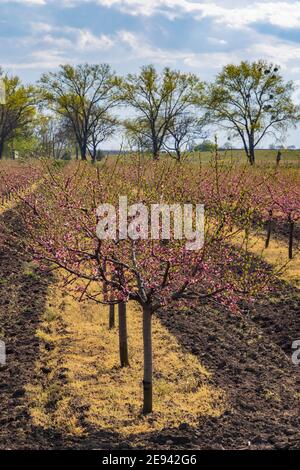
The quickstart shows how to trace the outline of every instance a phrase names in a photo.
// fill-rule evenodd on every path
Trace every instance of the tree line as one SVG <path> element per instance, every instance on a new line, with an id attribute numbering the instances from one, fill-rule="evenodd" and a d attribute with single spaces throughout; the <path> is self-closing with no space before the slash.
<path id="1" fill-rule="evenodd" d="M 117 76 L 108 64 L 61 65 L 58 71 L 43 74 L 37 84 L 23 85 L 19 77 L 9 75 L 1 69 L 2 97 L 0 104 L 0 159 L 6 146 L 21 141 L 25 152 L 38 156 L 61 158 L 72 148 L 76 149 L 77 159 L 97 161 L 101 144 L 118 132 L 123 135 L 130 149 L 151 153 L 153 159 L 158 159 L 162 152 L 166 152 L 174 158 L 180 160 L 184 149 L 189 147 L 200 138 L 206 138 L 208 129 L 216 128 L 225 131 L 229 140 L 239 138 L 251 165 L 255 164 L 255 150 L 268 134 L 277 139 L 283 137 L 290 127 L 295 127 L 300 118 L 300 107 L 293 102 L 294 83 L 285 81 L 278 66 L 261 60 L 252 63 L 242 62 L 237 65 L 229 64 L 224 67 L 213 82 L 205 83 L 195 74 L 185 73 L 167 68 L 159 73 L 153 65 L 143 66 L 137 74 L 129 74 L 125 77 Z"/>

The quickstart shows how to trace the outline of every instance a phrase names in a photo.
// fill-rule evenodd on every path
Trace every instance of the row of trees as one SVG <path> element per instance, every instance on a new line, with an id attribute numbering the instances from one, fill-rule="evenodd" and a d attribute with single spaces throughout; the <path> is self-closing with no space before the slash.
<path id="1" fill-rule="evenodd" d="M 80 162 L 57 168 L 49 165 L 43 176 L 43 181 L 36 192 L 26 195 L 18 209 L 28 236 L 26 248 L 43 269 L 60 270 L 64 280 L 64 286 L 81 300 L 87 299 L 109 306 L 109 327 L 113 328 L 113 305 L 119 305 L 119 327 L 120 361 L 122 367 L 128 366 L 130 357 L 130 342 L 127 346 L 126 317 L 126 303 L 131 300 L 141 306 L 143 321 L 143 349 L 144 365 L 143 388 L 143 414 L 151 413 L 153 408 L 152 388 L 153 368 L 152 317 L 162 307 L 175 314 L 188 307 L 190 312 L 201 303 L 211 301 L 236 314 L 239 310 L 240 302 L 250 298 L 265 287 L 270 275 L 260 263 L 247 251 L 249 245 L 243 235 L 252 226 L 255 213 L 252 207 L 253 201 L 252 194 L 257 192 L 264 179 L 253 182 L 243 169 L 236 172 L 220 172 L 220 158 L 215 154 L 214 167 L 204 168 L 197 164 L 192 174 L 188 165 L 179 166 L 168 160 L 150 162 L 134 157 L 124 164 L 108 161 L 99 168 Z M 176 201 L 202 202 L 206 208 L 206 220 L 203 248 L 195 250 L 187 250 L 185 239 L 178 239 L 178 226 L 175 221 L 175 212 L 170 216 L 170 239 L 163 239 L 161 221 L 159 239 L 144 239 L 140 225 L 143 210 L 158 200 L 162 201 L 174 211 L 182 211 L 184 207 Z M 107 237 L 99 239 L 94 225 L 99 223 L 109 231 L 112 222 L 107 204 L 118 207 L 120 194 L 128 195 L 128 212 L 126 216 L 126 235 L 118 229 L 114 240 Z M 239 233 L 242 238 L 240 254 L 230 246 Z M 100 212 L 96 209 L 99 202 L 105 202 L 107 208 Z M 145 217 L 151 226 L 151 216 L 149 211 Z M 142 195 L 144 208 L 138 203 Z M 119 225 L 121 215 L 114 221 Z"/>
<path id="2" fill-rule="evenodd" d="M 0 159 L 5 144 L 21 134 L 34 136 L 37 143 L 36 154 L 58 157 L 72 146 L 77 148 L 82 160 L 90 158 L 95 162 L 100 144 L 112 136 L 117 130 L 124 133 L 131 148 L 151 152 L 153 159 L 158 159 L 161 151 L 166 151 L 179 160 L 183 149 L 200 137 L 205 137 L 209 127 L 216 127 L 224 129 L 230 139 L 238 137 L 242 143 L 250 164 L 255 164 L 255 149 L 267 135 L 282 137 L 291 126 L 295 126 L 300 118 L 300 107 L 293 103 L 294 86 L 292 82 L 285 82 L 278 67 L 263 61 L 253 63 L 243 62 L 238 65 L 226 65 L 218 75 L 213 83 L 204 83 L 194 74 L 165 69 L 160 73 L 152 66 L 143 66 L 139 74 L 130 74 L 125 77 L 118 77 L 107 64 L 89 65 L 62 65 L 58 71 L 44 74 L 35 86 L 24 86 L 17 77 L 10 78 L 2 73 L 6 94 L 6 102 L 0 106 Z M 127 115 L 126 119 L 120 119 L 119 114 Z"/>

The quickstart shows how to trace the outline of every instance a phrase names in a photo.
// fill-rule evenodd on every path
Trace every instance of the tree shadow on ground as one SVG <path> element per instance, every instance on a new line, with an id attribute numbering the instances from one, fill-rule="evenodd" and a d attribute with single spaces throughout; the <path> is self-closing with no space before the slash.
<path id="1" fill-rule="evenodd" d="M 160 318 L 163 323 L 178 339 L 186 349 L 196 355 L 199 359 L 211 372 L 215 384 L 223 389 L 227 394 L 230 408 L 222 417 L 202 420 L 199 424 L 199 448 L 251 449 L 256 448 L 300 448 L 300 419 L 299 415 L 300 393 L 300 370 L 292 364 L 290 353 L 280 345 L 282 336 L 286 339 L 286 334 L 282 334 L 279 325 L 288 330 L 290 326 L 283 322 L 283 315 L 272 319 L 273 307 L 270 295 L 264 301 L 264 309 L 268 322 L 258 321 L 259 303 L 247 307 L 248 311 L 243 315 L 232 315 L 221 308 L 217 309 L 209 303 L 201 308 L 187 312 L 160 312 Z M 296 311 L 290 311 L 289 318 L 292 329 L 295 324 Z M 293 293 L 295 302 L 299 291 Z M 276 311 L 280 313 L 280 305 Z"/>
<path id="2" fill-rule="evenodd" d="M 24 387 L 36 380 L 35 364 L 39 354 L 39 342 L 36 333 L 45 305 L 48 288 L 53 281 L 52 277 L 44 273 L 28 269 L 28 258 L 25 252 L 26 230 L 16 212 L 11 210 L 0 215 L 0 329 L 0 339 L 5 340 L 7 351 L 7 365 L 0 368 L 0 449 L 130 449 L 134 448 L 163 449 L 229 449 L 300 448 L 300 419 L 299 415 L 300 377 L 299 370 L 291 362 L 288 346 L 292 335 L 300 332 L 294 330 L 300 324 L 295 319 L 299 310 L 299 299 L 294 291 L 287 291 L 288 298 L 277 303 L 274 316 L 274 305 L 269 298 L 251 307 L 247 316 L 234 316 L 221 309 L 217 309 L 209 303 L 198 309 L 189 311 L 163 311 L 159 313 L 160 320 L 179 341 L 185 349 L 195 355 L 212 373 L 212 382 L 227 393 L 229 409 L 219 418 L 204 418 L 195 429 L 183 422 L 177 429 L 167 428 L 157 432 L 122 437 L 116 433 L 92 427 L 84 419 L 84 410 L 82 410 L 82 425 L 86 434 L 80 437 L 63 435 L 55 429 L 44 429 L 34 425 L 31 420 L 28 400 Z M 3 227 L 13 227 L 19 238 L 9 243 Z"/>
<path id="3" fill-rule="evenodd" d="M 43 314 L 45 310 L 48 288 L 55 282 L 54 277 L 48 273 L 42 272 L 33 266 L 25 248 L 28 234 L 16 207 L 15 209 L 7 210 L 0 215 L 0 340 L 5 341 L 6 351 L 6 365 L 0 365 L 0 449 L 14 449 L 89 448 L 117 448 L 122 440 L 117 434 L 97 429 L 91 430 L 87 429 L 86 436 L 81 438 L 63 435 L 55 429 L 45 429 L 34 425 L 30 416 L 31 404 L 25 387 L 39 380 L 40 372 L 36 370 L 37 361 L 40 355 L 40 341 L 36 334 Z M 62 380 L 61 387 L 65 385 Z"/>

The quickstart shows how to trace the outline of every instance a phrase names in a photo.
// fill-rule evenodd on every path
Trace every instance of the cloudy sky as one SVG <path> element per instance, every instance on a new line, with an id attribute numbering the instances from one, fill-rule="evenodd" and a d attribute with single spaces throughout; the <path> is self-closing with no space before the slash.
<path id="1" fill-rule="evenodd" d="M 203 80 L 211 80 L 223 65 L 229 62 L 238 62 L 243 59 L 253 60 L 263 58 L 279 64 L 286 79 L 293 79 L 299 87 L 294 98 L 300 103 L 300 1 L 262 0 L 207 0 L 203 1 L 187 0 L 0 0 L 0 63 L 6 70 L 19 74 L 26 82 L 36 80 L 43 71 L 56 68 L 60 63 L 97 62 L 109 62 L 117 73 L 135 72 L 142 64 L 153 63 L 160 68 L 166 65 L 199 74 Z M 292 133 L 288 143 L 300 145 L 300 131 Z"/>

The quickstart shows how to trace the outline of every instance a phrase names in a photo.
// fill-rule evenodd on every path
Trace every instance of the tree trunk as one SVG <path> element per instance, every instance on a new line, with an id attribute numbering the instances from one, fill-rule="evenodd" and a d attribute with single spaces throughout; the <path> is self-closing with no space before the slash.
<path id="1" fill-rule="evenodd" d="M 81 159 L 84 161 L 88 160 L 87 159 L 87 148 L 86 144 L 84 144 L 80 146 Z"/>
<path id="2" fill-rule="evenodd" d="M 181 161 L 181 152 L 179 148 L 176 148 L 176 161 L 179 162 Z"/>
<path id="3" fill-rule="evenodd" d="M 3 147 L 3 143 L 4 142 L 0 141 L 0 159 L 2 159 L 3 155 L 3 149 L 4 145 Z"/>
<path id="4" fill-rule="evenodd" d="M 267 235 L 265 243 L 265 248 L 268 248 L 269 246 L 272 230 L 272 210 L 270 210 L 269 213 L 269 218 L 267 224 Z"/>
<path id="5" fill-rule="evenodd" d="M 144 367 L 143 390 L 144 397 L 143 406 L 143 414 L 147 414 L 151 413 L 153 408 L 152 387 L 153 364 L 152 353 L 152 314 L 151 310 L 149 306 L 145 305 L 143 308 L 143 335 L 144 357 Z"/>
<path id="6" fill-rule="evenodd" d="M 126 307 L 126 303 L 121 301 L 118 305 L 119 323 L 119 343 L 120 361 L 121 367 L 125 367 L 129 366 L 128 352 L 127 333 L 127 328 Z"/>
<path id="7" fill-rule="evenodd" d="M 96 163 L 97 151 L 98 150 L 94 149 L 92 155 L 92 163 L 94 164 Z"/>
<path id="8" fill-rule="evenodd" d="M 249 138 L 249 159 L 250 165 L 254 165 L 255 163 L 255 151 L 254 142 L 254 138 L 255 137 L 251 136 Z"/>
<path id="9" fill-rule="evenodd" d="M 109 328 L 110 330 L 114 328 L 115 326 L 115 305 L 113 304 L 112 303 L 109 307 Z"/>
<path id="10" fill-rule="evenodd" d="M 11 159 L 14 160 L 15 160 L 15 155 L 14 142 L 12 142 L 11 149 Z"/>
<path id="11" fill-rule="evenodd" d="M 157 139 L 155 135 L 152 135 L 152 142 L 153 140 L 152 144 L 153 150 L 152 149 L 153 153 L 153 160 L 159 160 L 159 149 Z"/>
<path id="12" fill-rule="evenodd" d="M 289 219 L 289 259 L 291 260 L 293 257 L 293 245 L 294 227 L 294 222 L 290 217 Z"/>

